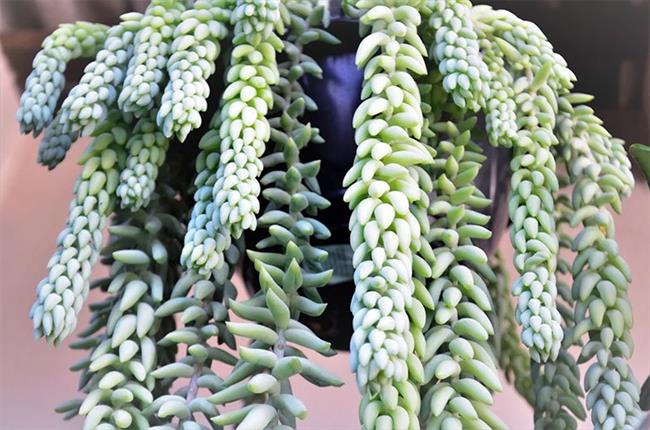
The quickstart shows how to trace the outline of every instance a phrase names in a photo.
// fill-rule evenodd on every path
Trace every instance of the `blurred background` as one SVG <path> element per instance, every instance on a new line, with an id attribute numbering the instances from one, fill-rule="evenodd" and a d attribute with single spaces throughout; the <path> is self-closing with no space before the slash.
<path id="1" fill-rule="evenodd" d="M 81 168 L 75 162 L 85 146 L 85 140 L 76 144 L 65 162 L 52 172 L 36 164 L 37 141 L 30 136 L 21 136 L 14 118 L 20 92 L 42 39 L 60 23 L 81 20 L 115 23 L 120 12 L 144 9 L 146 2 L 139 0 L 0 0 L 0 429 L 77 429 L 81 421 L 63 422 L 53 409 L 59 402 L 76 397 L 77 375 L 66 368 L 83 357 L 83 352 L 68 350 L 67 345 L 72 337 L 57 349 L 33 340 L 31 322 L 28 317 L 36 286 L 45 273 L 45 268 L 65 219 L 74 181 Z M 539 25 L 579 78 L 576 90 L 596 94 L 594 108 L 613 134 L 631 143 L 650 144 L 650 0 L 511 0 L 482 2 L 507 9 Z M 643 178 L 638 178 L 633 195 L 624 201 L 623 214 L 615 216 L 621 252 L 631 266 L 634 277 L 630 290 L 635 319 L 633 334 L 636 350 L 631 363 L 637 377 L 642 383 L 650 372 L 650 190 Z M 296 391 L 308 406 L 310 414 L 301 429 L 356 429 L 358 396 L 348 365 L 348 354 L 341 353 L 332 359 L 317 358 L 319 363 L 345 377 L 346 385 L 340 389 L 317 389 L 297 379 Z M 514 430 L 532 429 L 532 411 L 510 386 L 506 385 L 504 392 L 496 395 L 495 411 Z M 509 262 L 512 256 L 508 238 L 503 237 L 498 247 Z M 69 82 L 76 81 L 83 67 L 83 62 L 70 67 Z M 80 319 L 79 327 L 85 326 L 89 314 L 83 313 Z M 97 275 L 105 273 L 103 268 L 98 268 Z"/>

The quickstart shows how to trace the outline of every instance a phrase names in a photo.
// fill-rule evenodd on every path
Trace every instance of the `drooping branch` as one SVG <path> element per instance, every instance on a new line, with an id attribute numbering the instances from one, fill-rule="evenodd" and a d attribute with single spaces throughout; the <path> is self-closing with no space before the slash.
<path id="1" fill-rule="evenodd" d="M 425 321 L 424 308 L 414 295 L 413 273 L 422 268 L 428 276 L 426 264 L 415 267 L 422 229 L 421 222 L 410 210 L 410 206 L 420 199 L 424 192 L 407 167 L 433 162 L 431 152 L 417 140 L 422 136 L 424 122 L 419 89 L 413 75 L 425 75 L 427 71 L 423 57 L 427 51 L 416 31 L 421 19 L 418 9 L 423 4 L 419 1 L 386 2 L 378 1 L 359 1 L 356 6 L 361 12 L 360 21 L 369 32 L 359 45 L 356 56 L 357 67 L 364 69 L 364 84 L 361 103 L 354 115 L 355 138 L 358 148 L 354 164 L 343 182 L 348 188 L 344 198 L 353 210 L 350 225 L 356 288 L 351 307 L 354 314 L 354 332 L 350 347 L 358 385 L 363 397 L 359 416 L 364 428 L 417 428 L 420 403 L 417 398 L 417 385 L 423 382 L 423 368 L 415 349 Z"/>
<path id="2" fill-rule="evenodd" d="M 30 312 L 34 327 L 35 337 L 45 337 L 49 343 L 58 344 L 72 332 L 77 322 L 77 317 L 88 295 L 91 270 L 97 259 L 103 242 L 102 232 L 115 204 L 115 190 L 119 173 L 119 165 L 123 162 L 129 125 L 122 117 L 121 113 L 114 111 L 107 121 L 98 126 L 94 133 L 96 137 L 82 158 L 84 168 L 75 186 L 75 197 L 70 206 L 66 226 L 59 236 L 55 253 L 48 263 L 48 276 L 41 281 L 37 288 L 37 298 Z"/>
<path id="3" fill-rule="evenodd" d="M 25 84 L 25 89 L 20 98 L 20 104 L 17 114 L 17 119 L 23 133 L 33 132 L 35 137 L 53 120 L 60 95 L 65 85 L 65 78 L 64 73 L 68 63 L 73 59 L 94 56 L 101 47 L 107 35 L 108 28 L 104 25 L 85 22 L 78 22 L 74 24 L 63 24 L 43 41 L 42 48 L 36 55 L 33 62 L 33 70 L 27 78 Z"/>
<path id="4" fill-rule="evenodd" d="M 327 20 L 327 10 L 312 0 L 286 2 L 286 14 L 289 18 L 278 65 L 280 80 L 273 87 L 274 107 L 270 114 L 271 136 L 267 153 L 263 159 L 265 172 L 261 179 L 266 207 L 258 222 L 264 233 L 255 245 L 256 251 L 249 249 L 248 255 L 259 278 L 259 291 L 248 300 L 231 304 L 232 311 L 245 322 L 228 324 L 230 332 L 251 341 L 247 347 L 240 347 L 240 358 L 231 375 L 226 379 L 223 390 L 209 398 L 215 405 L 244 399 L 245 407 L 218 416 L 212 421 L 219 425 L 237 424 L 241 429 L 295 428 L 297 419 L 303 420 L 307 414 L 306 406 L 292 391 L 290 377 L 299 374 L 318 386 L 342 385 L 342 380 L 312 362 L 301 350 L 306 349 L 325 355 L 335 354 L 329 344 L 299 321 L 301 313 L 314 317 L 322 314 L 326 306 L 321 299 L 317 289 L 326 286 L 333 272 L 322 268 L 328 253 L 314 245 L 314 239 L 327 239 L 330 230 L 315 218 L 319 210 L 329 207 L 329 202 L 321 196 L 316 176 L 320 166 L 320 161 L 303 162 L 305 147 L 323 142 L 317 130 L 300 120 L 309 104 L 299 81 L 301 76 L 308 75 L 318 78 L 321 74 L 320 66 L 303 53 L 304 46 L 312 41 L 337 42 L 321 27 Z"/>

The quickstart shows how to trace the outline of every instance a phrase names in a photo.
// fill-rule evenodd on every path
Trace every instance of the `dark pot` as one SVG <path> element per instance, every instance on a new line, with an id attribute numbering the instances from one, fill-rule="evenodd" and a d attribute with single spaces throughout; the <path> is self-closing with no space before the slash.
<path id="1" fill-rule="evenodd" d="M 334 270 L 334 276 L 329 285 L 319 290 L 323 299 L 328 305 L 324 314 L 317 318 L 302 317 L 301 321 L 308 325 L 320 336 L 331 343 L 335 349 L 348 350 L 352 329 L 352 315 L 350 311 L 350 304 L 354 289 L 352 279 L 353 269 L 351 263 L 352 251 L 349 245 L 348 222 L 351 212 L 343 200 L 344 190 L 342 183 L 344 176 L 353 163 L 356 150 L 352 120 L 354 112 L 359 104 L 363 76 L 354 63 L 355 52 L 360 40 L 357 21 L 338 17 L 333 19 L 328 30 L 343 42 L 337 46 L 315 43 L 309 45 L 306 53 L 313 57 L 323 69 L 323 79 L 307 77 L 302 81 L 305 92 L 317 102 L 318 111 L 307 114 L 304 119 L 320 129 L 320 134 L 325 140 L 324 145 L 310 145 L 302 156 L 304 161 L 321 159 L 319 178 L 322 194 L 332 203 L 329 208 L 319 213 L 319 218 L 332 232 L 332 237 L 321 245 L 330 252 L 329 264 Z M 507 206 L 506 202 L 509 179 L 509 152 L 483 144 L 483 148 L 488 158 L 477 179 L 478 186 L 494 203 L 485 211 L 493 216 L 489 227 L 494 231 L 492 238 L 479 244 L 487 253 L 493 252 L 500 237 L 507 227 Z M 259 289 L 258 275 L 247 258 L 244 262 L 244 277 L 251 294 Z M 251 247 L 261 239 L 261 231 L 246 232 L 246 246 Z"/>

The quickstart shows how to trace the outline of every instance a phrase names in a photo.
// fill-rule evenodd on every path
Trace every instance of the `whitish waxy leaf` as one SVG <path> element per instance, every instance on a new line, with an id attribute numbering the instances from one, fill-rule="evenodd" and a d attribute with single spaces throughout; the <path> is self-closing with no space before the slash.
<path id="1" fill-rule="evenodd" d="M 85 22 L 78 22 L 73 24 L 63 24 L 43 41 L 42 48 L 36 55 L 32 64 L 33 68 L 25 83 L 25 89 L 20 98 L 20 104 L 16 117 L 20 124 L 22 133 L 28 133 L 33 131 L 36 137 L 51 121 L 54 117 L 59 97 L 65 85 L 65 78 L 64 73 L 68 62 L 76 58 L 93 56 L 99 51 L 105 40 L 109 29 L 104 25 Z"/>
<path id="2" fill-rule="evenodd" d="M 47 277 L 42 280 L 37 289 L 37 299 L 31 311 L 36 337 L 45 336 L 48 341 L 57 344 L 71 333 L 77 322 L 77 316 L 88 294 L 91 269 L 98 257 L 102 241 L 101 232 L 112 209 L 115 181 L 110 180 L 118 175 L 117 154 L 122 154 L 123 132 L 126 125 L 124 120 L 118 112 L 112 111 L 109 118 L 103 126 L 111 132 L 99 133 L 82 158 L 84 169 L 77 182 L 75 190 L 75 198 L 70 208 L 65 229 L 57 242 L 57 249 L 49 264 L 50 269 Z"/>
<path id="3" fill-rule="evenodd" d="M 113 257 L 118 261 L 122 262 L 126 264 L 135 265 L 144 265 L 149 263 L 149 256 L 141 250 L 122 250 L 113 252 Z"/>

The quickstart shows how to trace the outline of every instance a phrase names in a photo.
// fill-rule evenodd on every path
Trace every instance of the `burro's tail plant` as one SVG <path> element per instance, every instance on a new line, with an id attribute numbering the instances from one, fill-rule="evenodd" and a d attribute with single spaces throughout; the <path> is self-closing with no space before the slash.
<path id="1" fill-rule="evenodd" d="M 68 215 L 30 313 L 36 337 L 56 345 L 72 334 L 91 287 L 101 292 L 88 326 L 70 347 L 88 350 L 88 357 L 71 367 L 80 373 L 81 399 L 69 401 L 56 408 L 68 418 L 81 415 L 84 429 L 291 429 L 307 417 L 310 401 L 293 392 L 290 384 L 299 376 L 318 386 L 340 386 L 342 379 L 314 362 L 313 355 L 332 356 L 335 352 L 314 323 L 327 309 L 322 297 L 333 275 L 325 244 L 333 236 L 322 215 L 333 202 L 320 188 L 345 188 L 337 197 L 349 205 L 350 262 L 353 274 L 351 364 L 362 398 L 358 416 L 363 429 L 499 429 L 508 425 L 491 410 L 495 392 L 502 390 L 499 369 L 535 410 L 535 429 L 576 429 L 589 413 L 595 429 L 634 429 L 641 421 L 639 386 L 628 362 L 633 350 L 629 268 L 619 252 L 610 208 L 619 213 L 634 184 L 623 141 L 611 137 L 588 104 L 593 97 L 572 92 L 575 76 L 538 27 L 506 11 L 472 5 L 469 0 L 348 0 L 341 5 L 362 36 L 356 51 L 360 99 L 348 124 L 310 123 L 319 107 L 309 85 L 327 76 L 315 58 L 324 46 L 340 44 L 326 2 L 315 0 L 153 0 L 143 11 L 124 14 L 112 27 L 84 22 L 63 25 L 44 41 L 28 77 L 17 116 L 22 132 L 44 133 L 37 161 L 54 169 L 79 137 L 91 135 Z M 482 248 L 494 219 L 491 200 L 481 191 L 479 177 L 488 159 L 483 142 L 511 151 L 508 207 L 516 277 L 510 286 L 502 260 Z M 323 127 L 352 127 L 355 155 L 342 183 L 331 184 L 318 157 L 330 148 Z M 90 58 L 80 81 L 63 97 L 65 70 L 71 59 Z M 247 298 L 233 282 L 243 260 L 254 281 Z M 91 282 L 92 266 L 99 260 L 110 266 L 109 277 Z M 577 365 L 590 362 L 582 378 Z"/>

